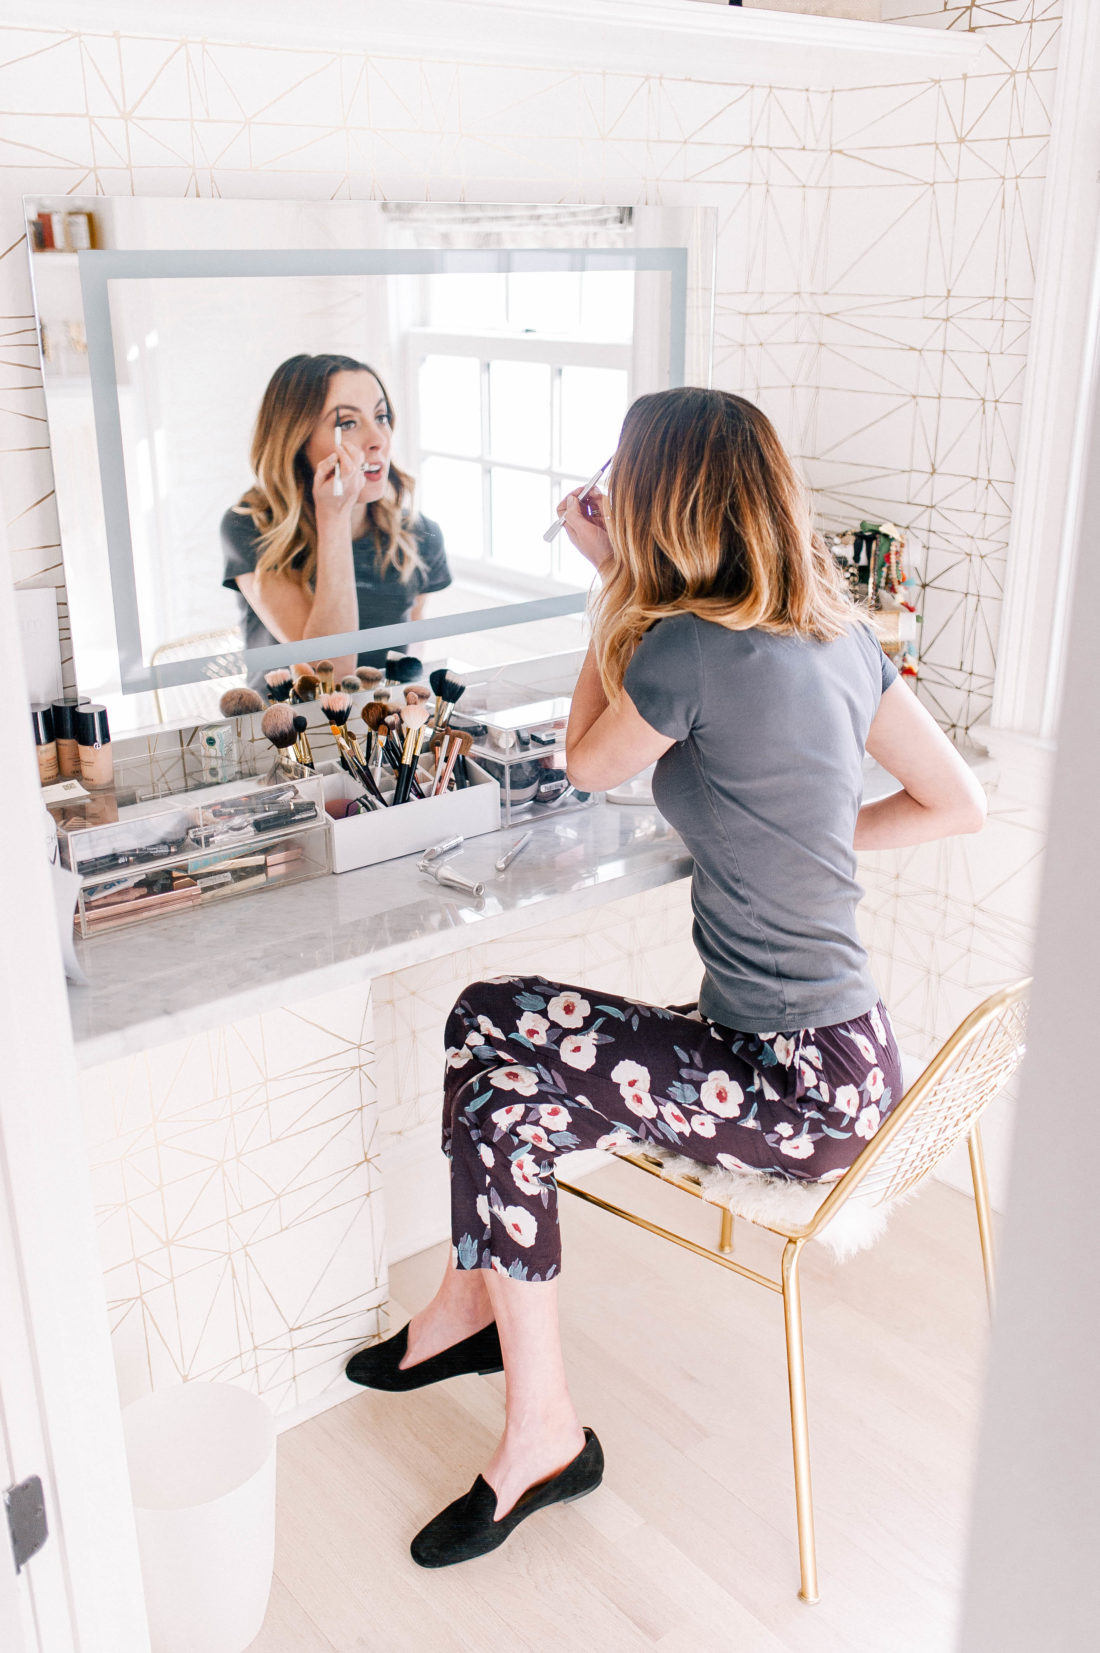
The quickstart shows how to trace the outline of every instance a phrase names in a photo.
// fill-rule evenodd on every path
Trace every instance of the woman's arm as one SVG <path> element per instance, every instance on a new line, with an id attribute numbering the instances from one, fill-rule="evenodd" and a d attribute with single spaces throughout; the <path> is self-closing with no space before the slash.
<path id="1" fill-rule="evenodd" d="M 884 692 L 865 745 L 871 756 L 902 784 L 903 791 L 862 806 L 857 819 L 854 842 L 857 851 L 906 847 L 953 835 L 978 832 L 986 817 L 985 792 L 957 751 L 913 693 L 899 679 Z"/>
<path id="2" fill-rule="evenodd" d="M 624 690 L 613 706 L 607 702 L 591 645 L 580 673 L 572 701 L 566 736 L 566 772 L 571 783 L 583 791 L 603 791 L 620 784 L 656 762 L 675 742 L 656 730 L 639 714 Z"/>
<path id="3" fill-rule="evenodd" d="M 318 536 L 315 583 L 313 592 L 284 574 L 259 575 L 254 572 L 237 576 L 237 587 L 271 634 L 284 643 L 360 630 L 352 544 L 352 518 L 358 491 L 347 483 L 341 496 L 332 494 L 337 456 L 334 451 L 315 469 L 313 487 Z M 340 453 L 344 476 L 357 471 L 363 456 L 355 444 L 346 440 Z M 350 654 L 334 659 L 334 674 L 337 680 L 355 669 L 356 655 Z"/>
<path id="4" fill-rule="evenodd" d="M 570 782 L 582 791 L 603 791 L 622 783 L 654 762 L 675 743 L 654 729 L 638 713 L 624 691 L 613 707 L 607 702 L 592 646 L 589 647 L 573 694 L 566 734 L 566 771 Z M 604 524 L 602 495 L 594 488 L 581 506 L 573 492 L 558 506 L 569 539 L 601 575 L 613 552 Z"/>

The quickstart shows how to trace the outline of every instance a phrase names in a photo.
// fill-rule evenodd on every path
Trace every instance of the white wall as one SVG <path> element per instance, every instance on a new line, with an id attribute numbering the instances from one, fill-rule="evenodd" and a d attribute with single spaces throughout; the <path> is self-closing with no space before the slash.
<path id="1" fill-rule="evenodd" d="M 0 367 L 0 472 L 15 578 L 58 587 L 64 624 L 62 573 L 22 235 L 20 191 L 329 198 L 362 195 L 707 202 L 719 206 L 716 383 L 758 397 L 804 462 L 828 520 L 846 522 L 872 508 L 914 524 L 929 546 L 921 692 L 947 728 L 976 729 L 989 708 L 1008 520 L 1060 4 L 1010 0 L 961 7 L 889 0 L 886 15 L 940 27 L 972 22 L 991 46 L 988 68 L 966 80 L 829 92 L 800 89 L 797 61 L 783 85 L 619 72 L 447 63 L 319 47 L 315 50 L 59 30 L 0 27 L 0 247 L 0 311 L 9 337 Z M 922 1055 L 992 983 L 1026 964 L 1033 916 L 1033 866 L 1042 834 L 1042 760 L 1007 749 L 993 827 L 981 840 L 868 860 L 865 917 L 878 971 L 906 1045 Z"/>

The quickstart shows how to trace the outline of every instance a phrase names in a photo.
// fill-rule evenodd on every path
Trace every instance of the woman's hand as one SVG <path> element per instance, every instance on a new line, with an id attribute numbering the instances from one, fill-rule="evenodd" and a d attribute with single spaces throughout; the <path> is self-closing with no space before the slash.
<path id="1" fill-rule="evenodd" d="M 344 440 L 342 444 L 319 462 L 314 471 L 313 482 L 313 496 L 318 525 L 340 526 L 348 522 L 365 486 L 365 461 L 362 449 L 351 440 Z M 342 493 L 334 493 L 337 463 L 339 463 Z"/>
<path id="2" fill-rule="evenodd" d="M 601 571 L 614 554 L 607 530 L 605 513 L 606 497 L 593 486 L 582 500 L 578 500 L 578 489 L 567 495 L 558 505 L 557 514 L 564 519 L 564 529 L 571 543 L 593 566 L 597 571 Z"/>

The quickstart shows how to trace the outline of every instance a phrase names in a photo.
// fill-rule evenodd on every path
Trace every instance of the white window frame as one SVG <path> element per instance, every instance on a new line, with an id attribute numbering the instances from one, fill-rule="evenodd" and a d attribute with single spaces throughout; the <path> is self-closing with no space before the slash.
<path id="1" fill-rule="evenodd" d="M 493 469 L 506 469 L 546 477 L 549 482 L 563 484 L 574 481 L 574 473 L 560 464 L 560 375 L 564 367 L 609 368 L 627 372 L 627 405 L 634 395 L 634 345 L 629 341 L 613 342 L 574 337 L 516 334 L 488 331 L 465 333 L 417 326 L 406 331 L 403 376 L 410 444 L 407 450 L 412 470 L 419 475 L 425 459 L 437 457 L 481 465 L 483 508 L 483 553 L 480 559 L 450 557 L 451 568 L 470 578 L 506 585 L 516 590 L 546 593 L 548 588 L 562 593 L 577 589 L 575 582 L 562 577 L 559 556 L 560 537 L 553 545 L 550 576 L 528 575 L 492 557 L 491 476 Z M 551 371 L 552 417 L 552 450 L 548 466 L 531 466 L 518 462 L 492 458 L 489 427 L 489 365 L 502 360 L 548 365 Z M 475 455 L 421 446 L 419 383 L 421 362 L 433 355 L 474 358 L 479 362 L 481 388 L 479 452 Z M 605 455 L 595 457 L 592 469 Z"/>

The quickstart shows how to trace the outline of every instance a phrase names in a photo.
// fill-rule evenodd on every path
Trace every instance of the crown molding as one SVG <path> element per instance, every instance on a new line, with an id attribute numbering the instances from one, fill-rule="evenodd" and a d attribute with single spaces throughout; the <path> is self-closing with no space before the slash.
<path id="1" fill-rule="evenodd" d="M 154 9 L 144 0 L 50 0 L 48 33 L 70 31 L 339 51 L 493 64 L 532 65 L 655 74 L 681 79 L 821 88 L 897 85 L 974 73 L 986 52 L 979 36 L 962 32 L 706 5 L 693 0 L 327 0 L 322 12 L 287 2 L 272 5 L 250 0 L 160 0 Z M 27 28 L 27 7 L 0 0 L 0 22 Z"/>

